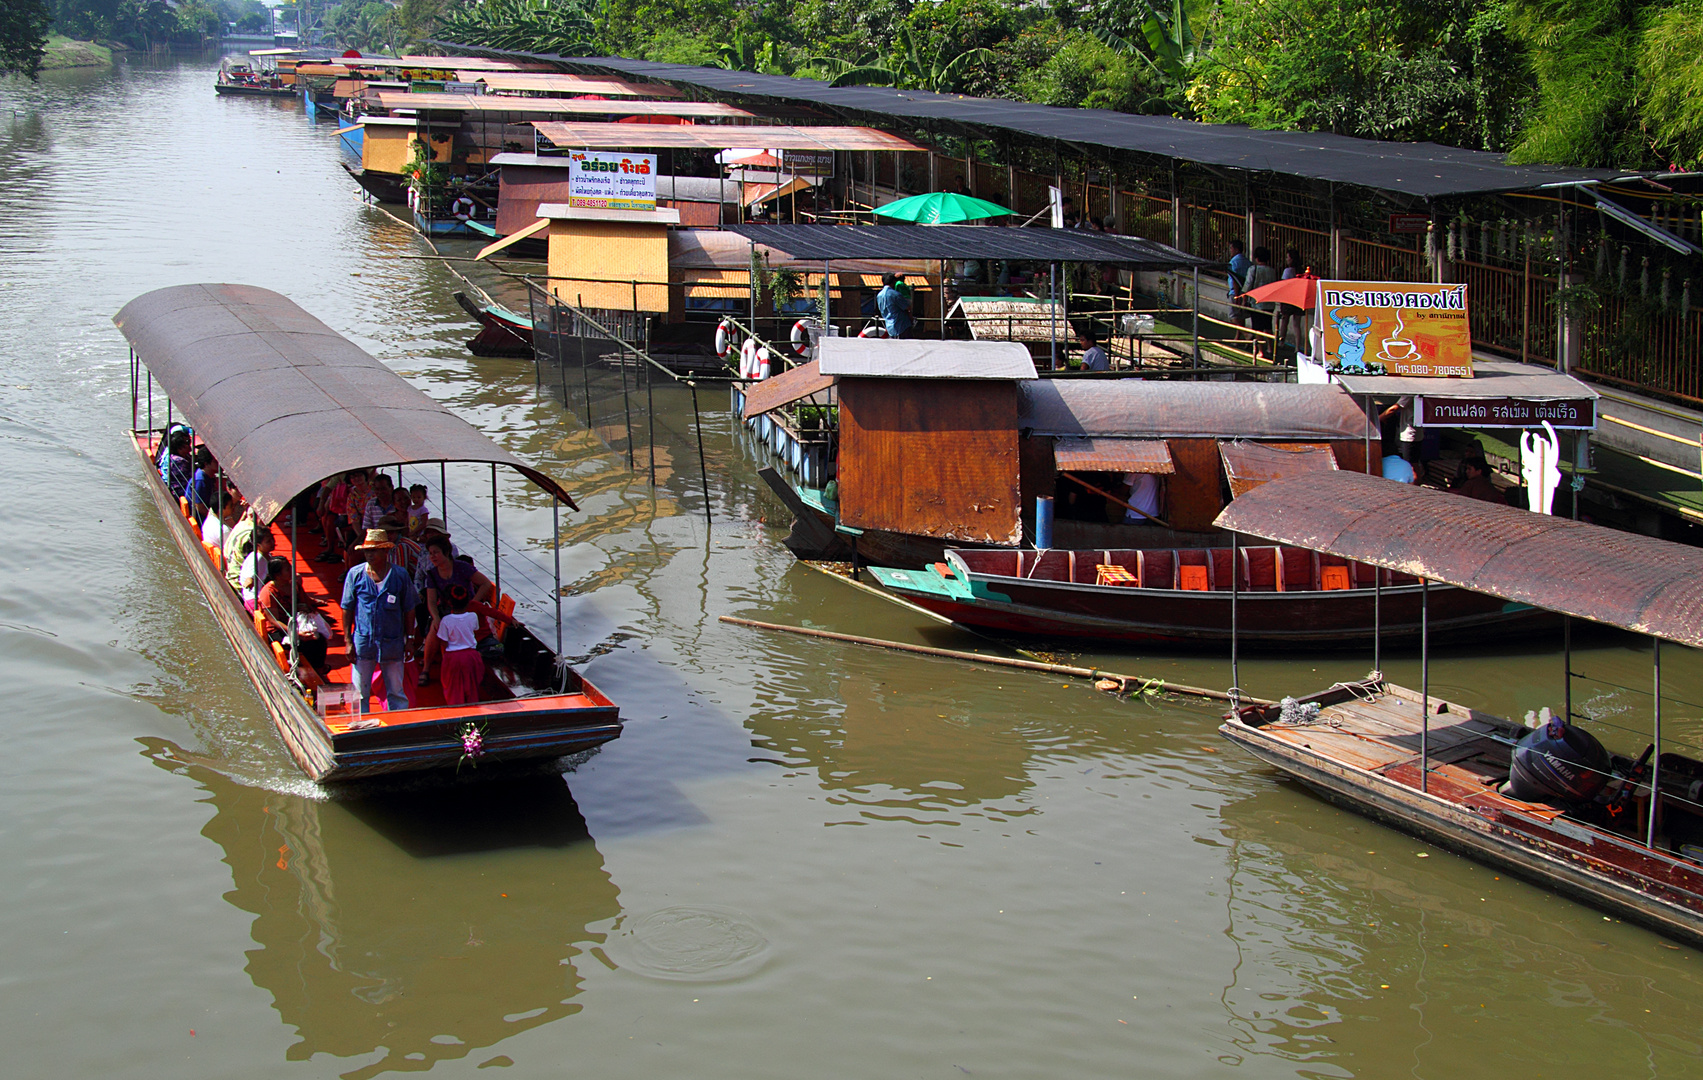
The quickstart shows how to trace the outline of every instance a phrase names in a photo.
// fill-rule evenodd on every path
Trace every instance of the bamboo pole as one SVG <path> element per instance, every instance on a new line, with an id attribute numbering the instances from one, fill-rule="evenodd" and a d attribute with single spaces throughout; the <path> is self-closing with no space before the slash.
<path id="1" fill-rule="evenodd" d="M 720 621 L 728 624 L 945 658 L 1096 680 L 1104 679 L 1118 681 L 1121 690 L 1136 689 L 1153 689 L 1222 701 L 1232 701 L 1231 696 L 1225 692 L 1101 670 L 1029 660 L 1021 660 L 891 641 L 722 615 Z M 1273 702 L 1243 696 L 1240 703 L 1268 705 Z"/>

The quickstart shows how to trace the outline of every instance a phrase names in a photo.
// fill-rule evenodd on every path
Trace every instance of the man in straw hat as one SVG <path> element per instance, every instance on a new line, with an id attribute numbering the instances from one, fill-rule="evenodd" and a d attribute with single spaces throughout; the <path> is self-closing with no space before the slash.
<path id="1" fill-rule="evenodd" d="M 364 542 L 355 546 L 366 561 L 350 569 L 346 575 L 341 603 L 346 621 L 363 713 L 370 708 L 374 668 L 383 670 L 386 710 L 392 712 L 411 707 L 405 689 L 404 666 L 408 643 L 413 631 L 414 610 L 419 598 L 410 576 L 391 562 L 392 543 L 383 529 L 367 529 Z"/>

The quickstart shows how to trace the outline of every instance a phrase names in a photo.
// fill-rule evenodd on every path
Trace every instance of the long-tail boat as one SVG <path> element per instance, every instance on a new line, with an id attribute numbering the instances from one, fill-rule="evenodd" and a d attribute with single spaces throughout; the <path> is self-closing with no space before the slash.
<path id="1" fill-rule="evenodd" d="M 1230 740 L 1336 802 L 1388 824 L 1697 946 L 1703 944 L 1703 762 L 1663 748 L 1662 641 L 1703 647 L 1703 550 L 1346 472 L 1275 480 L 1235 500 L 1218 518 L 1223 528 L 1356 560 L 1562 614 L 1564 674 L 1559 715 L 1515 723 L 1431 694 L 1427 623 L 1422 622 L 1420 689 L 1393 685 L 1375 670 L 1367 679 L 1283 702 L 1235 707 L 1220 730 Z M 1571 647 L 1572 619 L 1583 619 L 1651 637 L 1655 664 L 1650 744 L 1639 756 L 1609 752 L 1589 733 L 1590 719 L 1575 712 Z"/>
<path id="2" fill-rule="evenodd" d="M 411 662 L 406 675 L 411 708 L 360 713 L 341 603 L 344 564 L 311 557 L 301 549 L 303 517 L 292 508 L 325 479 L 359 469 L 437 465 L 440 478 L 451 461 L 490 464 L 494 499 L 498 466 L 515 469 L 552 498 L 553 514 L 574 501 L 555 479 L 521 461 L 287 298 L 264 289 L 232 284 L 198 284 L 159 289 L 130 301 L 114 319 L 131 346 L 132 441 L 161 518 L 294 760 L 314 781 L 335 782 L 395 772 L 570 755 L 615 739 L 623 728 L 616 705 L 561 659 L 559 556 L 554 650 L 529 629 L 511 621 L 496 636 L 477 703 L 447 706 L 440 685 L 419 686 Z M 294 569 L 289 639 L 274 643 L 228 585 L 217 545 L 206 547 L 184 501 L 162 482 L 158 454 L 175 420 L 189 425 L 248 503 L 258 528 L 271 530 L 275 551 Z M 294 628 L 308 597 L 335 630 L 322 674 L 301 656 Z M 512 614 L 513 600 L 503 595 L 493 536 L 494 607 Z"/>
<path id="3" fill-rule="evenodd" d="M 1186 644 L 1227 643 L 1235 630 L 1244 642 L 1270 647 L 1361 648 L 1380 627 L 1385 642 L 1411 642 L 1419 638 L 1422 585 L 1411 575 L 1293 546 L 1226 546 L 1218 547 L 1073 550 L 947 549 L 943 560 L 915 570 L 874 566 L 867 570 L 881 586 L 911 602 L 965 625 L 1014 634 L 1127 642 Z M 1452 642 L 1501 635 L 1559 622 L 1552 614 L 1479 593 L 1443 586 L 1429 589 L 1431 633 Z"/>

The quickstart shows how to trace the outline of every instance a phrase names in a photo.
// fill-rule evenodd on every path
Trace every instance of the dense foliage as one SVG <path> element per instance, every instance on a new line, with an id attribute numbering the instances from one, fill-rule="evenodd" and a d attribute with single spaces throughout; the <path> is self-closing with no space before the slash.
<path id="1" fill-rule="evenodd" d="M 0 6 L 0 76 L 15 73 L 35 78 L 41 64 L 53 15 L 45 0 L 6 0 L 6 4 Z"/>
<path id="2" fill-rule="evenodd" d="M 1175 114 L 1207 120 L 1510 151 L 1517 160 L 1624 167 L 1697 166 L 1703 155 L 1703 0 L 1234 0 L 1099 0 L 1022 3 L 1011 0 L 452 0 L 432 37 L 474 44 L 574 55 L 610 54 L 862 83 L 1019 98 L 1052 104 Z"/>
<path id="3" fill-rule="evenodd" d="M 257 30 L 269 27 L 272 19 L 266 7 L 257 0 L 182 0 L 174 7 L 161 0 L 53 0 L 53 28 L 69 37 L 146 49 L 165 44 L 195 44 L 218 39 L 227 24 Z M 1 9 L 18 0 L 0 0 Z"/>

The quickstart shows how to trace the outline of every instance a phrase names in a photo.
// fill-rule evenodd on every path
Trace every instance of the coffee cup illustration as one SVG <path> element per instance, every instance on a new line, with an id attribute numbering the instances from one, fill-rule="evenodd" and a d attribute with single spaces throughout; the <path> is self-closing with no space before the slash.
<path id="1" fill-rule="evenodd" d="M 1398 311 L 1396 324 L 1389 337 L 1383 339 L 1378 357 L 1383 360 L 1397 362 L 1415 359 L 1419 356 L 1419 352 L 1413 342 L 1402 336 L 1405 328 L 1399 312 Z"/>

